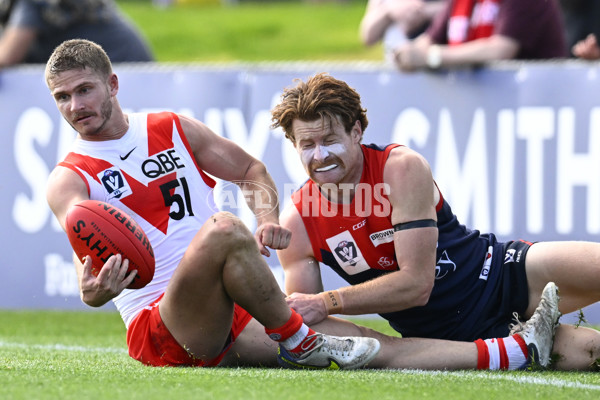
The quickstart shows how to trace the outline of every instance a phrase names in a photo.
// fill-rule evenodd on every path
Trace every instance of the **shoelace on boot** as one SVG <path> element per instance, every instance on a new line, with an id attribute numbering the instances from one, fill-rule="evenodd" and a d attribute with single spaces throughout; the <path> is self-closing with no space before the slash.
<path id="1" fill-rule="evenodd" d="M 350 339 L 338 339 L 334 337 L 321 335 L 323 334 L 318 334 L 308 335 L 301 345 L 302 353 L 299 357 L 303 358 L 327 344 L 326 347 L 332 350 L 336 354 L 347 354 L 351 352 L 354 346 L 354 341 Z M 309 340 L 313 338 L 315 340 Z"/>
<path id="2" fill-rule="evenodd" d="M 514 322 L 514 323 L 509 324 L 509 335 L 513 335 L 522 331 L 523 329 L 523 323 L 524 322 L 520 321 L 519 315 L 517 312 L 513 312 L 512 314 Z"/>
<path id="3" fill-rule="evenodd" d="M 329 337 L 324 339 L 328 345 L 327 347 L 333 350 L 337 354 L 341 354 L 345 355 L 349 354 L 352 350 L 354 346 L 355 342 L 350 339 L 340 339 Z"/>

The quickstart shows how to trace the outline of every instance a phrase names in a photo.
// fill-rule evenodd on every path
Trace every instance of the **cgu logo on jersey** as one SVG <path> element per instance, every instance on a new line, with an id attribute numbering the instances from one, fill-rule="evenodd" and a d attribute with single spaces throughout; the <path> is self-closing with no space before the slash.
<path id="1" fill-rule="evenodd" d="M 356 230 L 361 228 L 365 226 L 367 221 L 366 219 L 365 219 L 360 222 L 354 225 L 353 226 L 353 230 Z"/>
<path id="2" fill-rule="evenodd" d="M 109 199 L 116 198 L 121 199 L 130 195 L 132 191 L 123 174 L 117 167 L 112 167 L 101 172 L 97 175 L 100 181 L 107 193 Z"/>

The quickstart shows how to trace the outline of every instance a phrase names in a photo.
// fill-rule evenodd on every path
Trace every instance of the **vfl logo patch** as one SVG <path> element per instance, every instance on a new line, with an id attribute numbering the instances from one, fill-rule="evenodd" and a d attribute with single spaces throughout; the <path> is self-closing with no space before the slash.
<path id="1" fill-rule="evenodd" d="M 355 258 L 357 253 L 355 244 L 353 242 L 342 241 L 338 245 L 334 250 L 338 257 L 344 261 L 349 263 L 350 265 L 355 266 L 356 262 Z"/>
<path id="2" fill-rule="evenodd" d="M 351 233 L 347 230 L 325 240 L 330 250 L 340 267 L 349 275 L 353 275 L 370 269 L 364 258 Z"/>
<path id="3" fill-rule="evenodd" d="M 113 169 L 108 169 L 101 172 L 97 175 L 101 182 L 109 197 L 109 199 L 116 198 L 120 199 L 128 196 L 132 193 L 131 189 L 128 184 L 123 175 L 119 169 L 115 167 L 111 168 Z"/>
<path id="4" fill-rule="evenodd" d="M 392 242 L 393 240 L 394 231 L 391 227 L 390 229 L 384 230 L 370 234 L 369 237 L 374 247 L 375 246 L 376 247 L 382 244 Z"/>
<path id="5" fill-rule="evenodd" d="M 449 257 L 446 251 L 444 250 L 440 258 L 437 262 L 435 273 L 435 278 L 436 280 L 444 278 L 448 273 L 456 271 L 456 265 Z"/>

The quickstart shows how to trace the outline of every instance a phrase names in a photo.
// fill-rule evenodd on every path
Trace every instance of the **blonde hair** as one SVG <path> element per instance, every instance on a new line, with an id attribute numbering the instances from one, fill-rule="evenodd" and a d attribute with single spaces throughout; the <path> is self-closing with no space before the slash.
<path id="1" fill-rule="evenodd" d="M 92 41 L 81 39 L 66 40 L 53 51 L 46 65 L 45 74 L 46 83 L 49 85 L 51 80 L 59 73 L 76 69 L 82 70 L 88 68 L 106 79 L 112 74 L 112 65 L 108 56 L 101 46 Z"/>

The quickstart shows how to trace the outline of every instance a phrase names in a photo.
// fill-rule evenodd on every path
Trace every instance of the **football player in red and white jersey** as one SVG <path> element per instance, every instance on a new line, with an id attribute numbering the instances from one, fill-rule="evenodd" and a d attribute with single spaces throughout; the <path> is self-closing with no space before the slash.
<path id="1" fill-rule="evenodd" d="M 128 262 L 118 255 L 109 258 L 97 276 L 91 275 L 91 259 L 75 260 L 82 301 L 95 308 L 113 300 L 127 327 L 127 342 L 130 356 L 146 364 L 156 366 L 211 366 L 234 362 L 272 365 L 278 361 L 285 367 L 358 369 L 372 360 L 381 347 L 374 338 L 329 336 L 314 332 L 286 303 L 283 294 L 261 254 L 269 255 L 267 247 L 278 249 L 288 246 L 290 232 L 278 225 L 277 195 L 268 191 L 274 184 L 264 165 L 232 142 L 218 136 L 197 120 L 172 113 L 124 114 L 117 99 L 119 82 L 107 55 L 99 45 L 85 40 L 69 40 L 57 47 L 48 61 L 45 75 L 47 84 L 62 116 L 79 133 L 70 152 L 49 176 L 47 196 L 49 204 L 64 230 L 66 213 L 71 205 L 90 198 L 107 202 L 129 213 L 144 230 L 153 246 L 156 263 L 154 279 L 142 289 L 125 289 L 132 281 L 136 271 L 127 274 Z M 254 185 L 266 189 L 248 198 L 248 205 L 255 212 L 255 198 L 268 207 L 268 212 L 257 213 L 258 227 L 254 235 L 233 214 L 217 211 L 212 200 L 213 181 L 207 174 L 238 183 L 243 188 Z M 229 361 L 222 360 L 233 347 Z"/>

